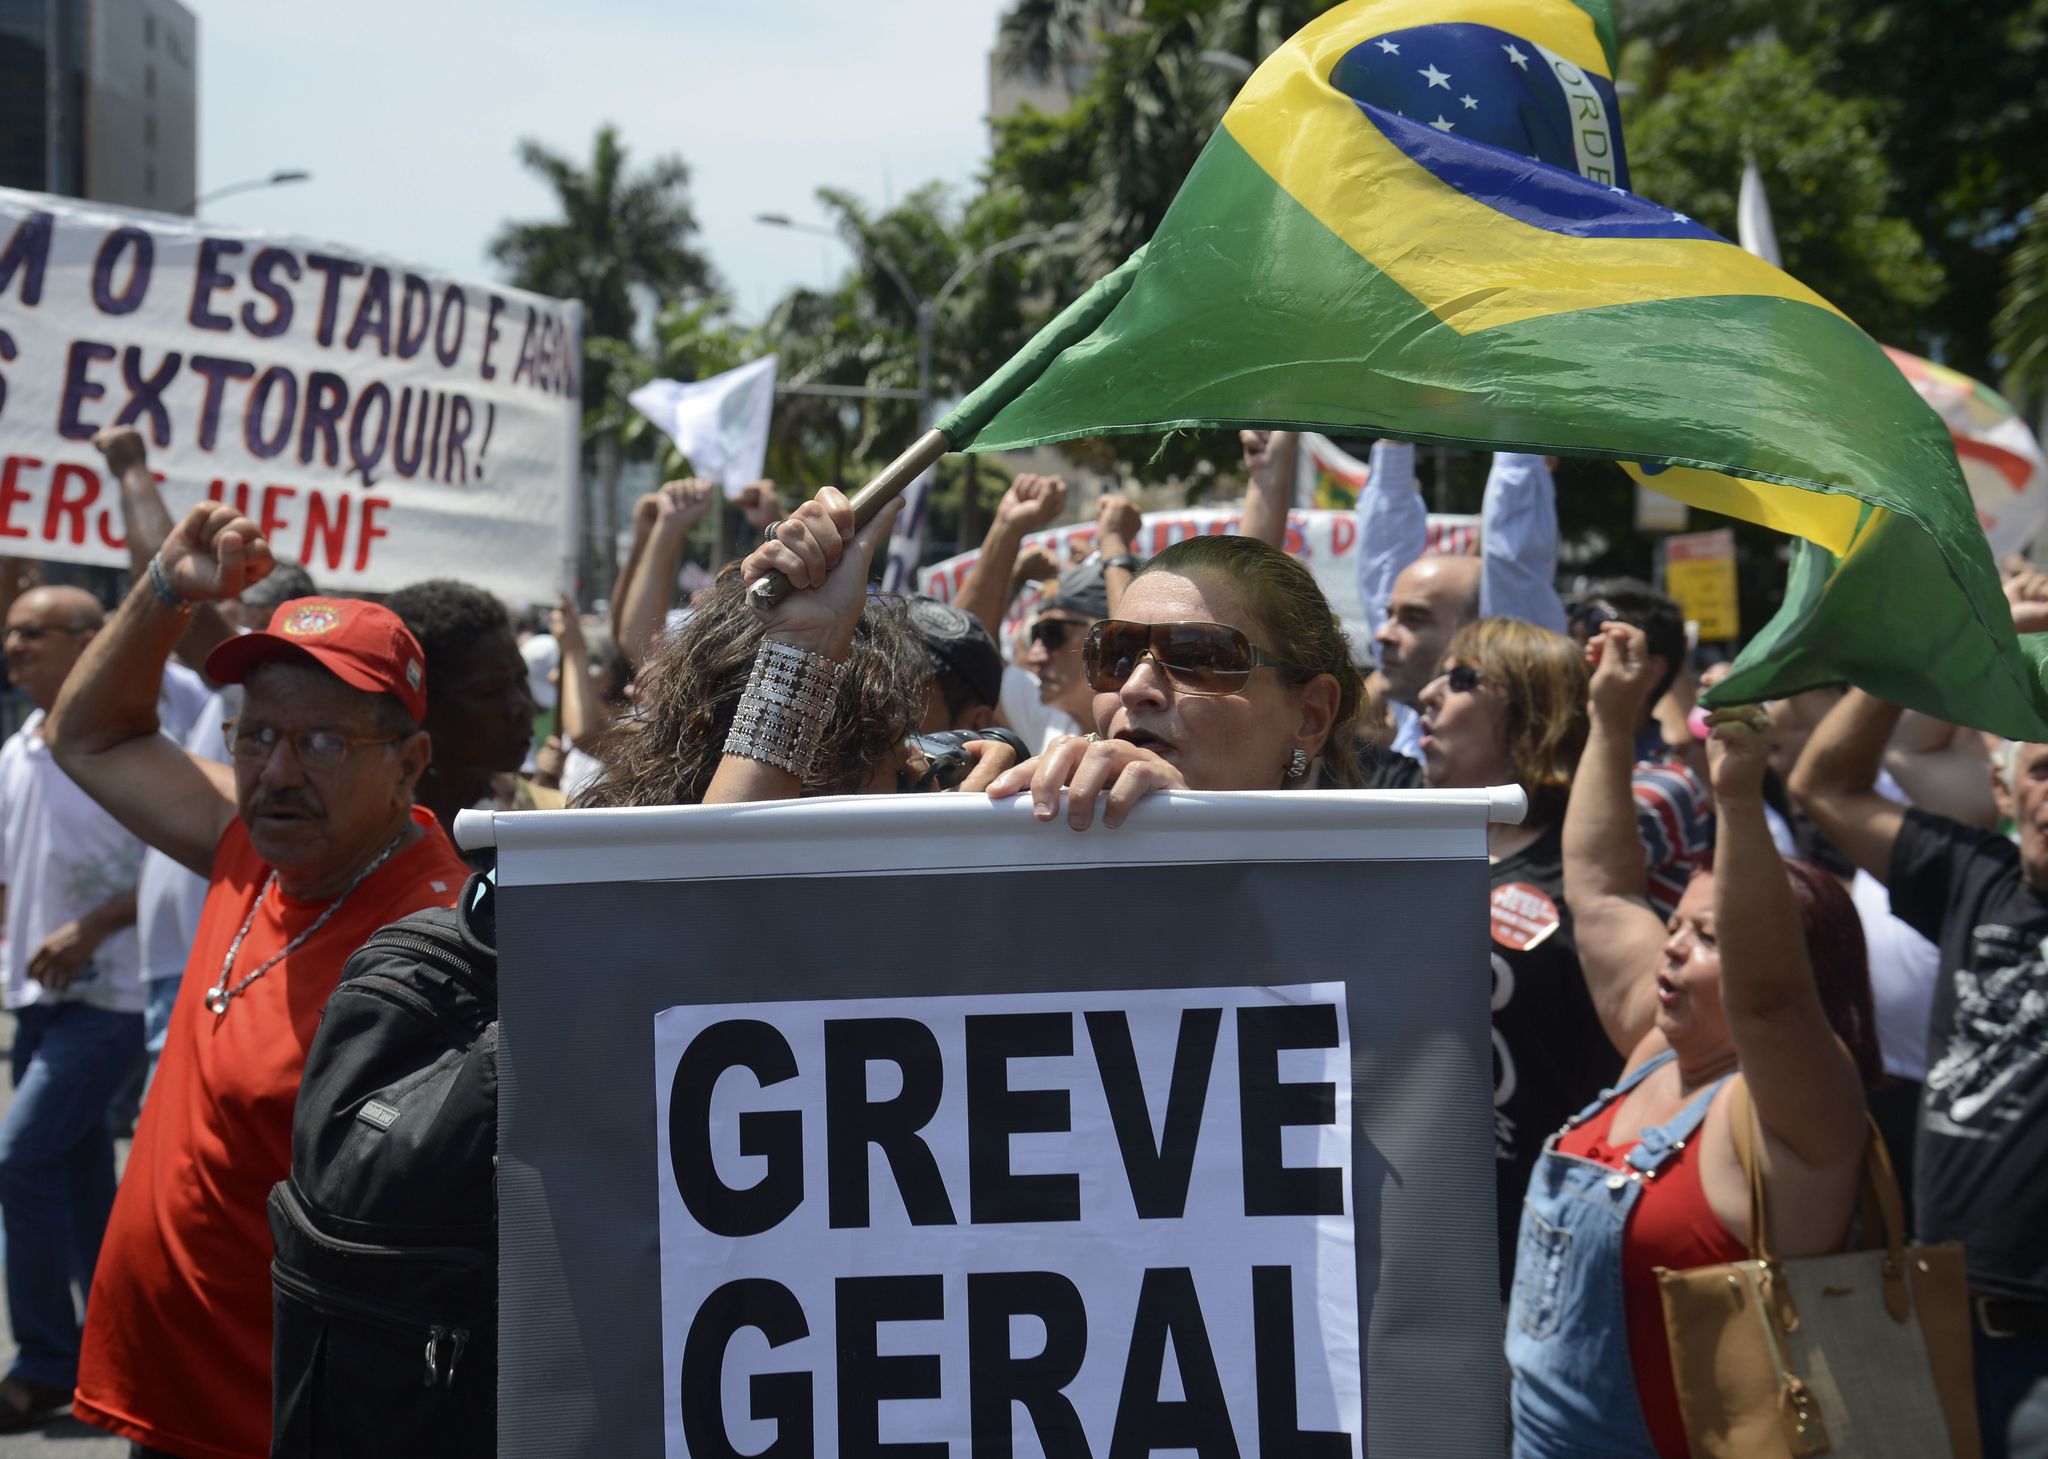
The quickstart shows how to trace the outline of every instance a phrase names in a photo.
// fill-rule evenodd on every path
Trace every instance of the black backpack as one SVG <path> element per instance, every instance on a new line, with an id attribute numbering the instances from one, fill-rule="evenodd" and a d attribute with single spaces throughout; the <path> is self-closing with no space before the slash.
<path id="1" fill-rule="evenodd" d="M 350 958 L 309 1050 L 294 1116 L 291 1174 L 269 1196 L 269 1217 L 274 1240 L 273 1459 L 451 1459 L 495 1455 L 497 1238 L 495 1216 L 497 1013 L 494 888 L 472 876 L 455 910 L 423 910 L 377 932 Z"/>

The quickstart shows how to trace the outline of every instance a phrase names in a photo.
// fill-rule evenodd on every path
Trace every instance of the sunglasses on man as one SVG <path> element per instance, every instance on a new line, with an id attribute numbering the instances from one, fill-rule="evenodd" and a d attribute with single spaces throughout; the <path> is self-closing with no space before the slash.
<path id="1" fill-rule="evenodd" d="M 1076 620 L 1048 618 L 1041 617 L 1033 622 L 1029 631 L 1028 640 L 1030 644 L 1044 647 L 1048 653 L 1056 654 L 1066 647 L 1072 635 L 1083 630 L 1087 625 Z"/>
<path id="2" fill-rule="evenodd" d="M 1126 684 L 1142 659 L 1150 656 L 1177 691 L 1197 695 L 1224 695 L 1243 690 L 1256 668 L 1271 667 L 1306 672 L 1301 666 L 1263 651 L 1235 627 L 1213 622 L 1138 623 L 1107 618 L 1091 626 L 1083 643 L 1083 666 L 1091 687 L 1098 692 L 1116 692 Z"/>

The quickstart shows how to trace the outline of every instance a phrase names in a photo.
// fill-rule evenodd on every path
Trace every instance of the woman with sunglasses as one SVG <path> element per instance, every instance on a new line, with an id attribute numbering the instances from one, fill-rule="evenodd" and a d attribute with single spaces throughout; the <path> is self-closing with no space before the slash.
<path id="1" fill-rule="evenodd" d="M 1243 536 L 1214 536 L 1180 541 L 1146 562 L 1120 600 L 1117 616 L 1092 625 L 1082 643 L 1083 666 L 1093 693 L 1094 734 L 1056 739 L 1041 754 L 996 778 L 990 796 L 1001 799 L 1029 789 L 1038 819 L 1051 820 L 1064 790 L 1070 824 L 1079 831 L 1092 823 L 1097 795 L 1107 792 L 1102 824 L 1116 828 L 1142 796 L 1161 789 L 1268 790 L 1309 785 L 1353 788 L 1363 779 L 1352 734 L 1366 703 L 1363 683 L 1323 593 L 1303 564 L 1265 543 Z"/>
<path id="2" fill-rule="evenodd" d="M 1522 1199 L 1545 1137 L 1619 1073 L 1620 1061 L 1605 1033 L 1584 979 L 1564 898 L 1561 828 L 1570 787 L 1588 733 L 1586 670 L 1581 652 L 1570 639 L 1520 620 L 1491 617 L 1466 626 L 1451 639 L 1440 672 L 1418 696 L 1425 783 L 1432 788 L 1476 788 L 1511 783 L 1523 786 L 1530 806 L 1523 824 L 1489 826 L 1491 967 L 1496 1121 L 1497 1230 L 1503 1297 L 1512 1278 Z"/>

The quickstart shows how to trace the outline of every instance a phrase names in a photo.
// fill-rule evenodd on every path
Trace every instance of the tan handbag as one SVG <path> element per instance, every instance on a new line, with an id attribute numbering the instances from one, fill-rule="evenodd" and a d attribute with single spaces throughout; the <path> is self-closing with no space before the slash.
<path id="1" fill-rule="evenodd" d="M 1842 1459 L 1981 1459 L 1973 1380 L 1967 1278 L 1960 1244 L 1905 1247 L 1902 1202 L 1886 1147 L 1873 1122 L 1863 1173 L 1862 1230 L 1869 1249 L 1783 1262 L 1775 1256 L 1766 1221 L 1755 1117 L 1746 1086 L 1738 1079 L 1730 1096 L 1731 1131 L 1750 1186 L 1751 1259 L 1681 1271 L 1656 1267 L 1681 1410 L 1695 1459 L 1798 1459 L 1824 1453 Z"/>

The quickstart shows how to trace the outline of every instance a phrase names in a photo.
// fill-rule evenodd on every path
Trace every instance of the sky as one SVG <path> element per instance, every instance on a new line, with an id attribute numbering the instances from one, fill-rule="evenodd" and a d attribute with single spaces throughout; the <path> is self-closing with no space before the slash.
<path id="1" fill-rule="evenodd" d="M 880 206 L 935 178 L 967 192 L 987 156 L 987 58 L 1004 0 L 445 0 L 352 0 L 345 6 L 312 8 L 266 0 L 185 0 L 200 19 L 200 191 L 288 168 L 310 171 L 311 181 L 236 195 L 202 210 L 208 219 L 354 246 L 478 279 L 499 278 L 485 245 L 502 220 L 552 215 L 552 194 L 516 160 L 517 141 L 529 137 L 585 163 L 598 125 L 614 122 L 632 158 L 678 153 L 689 165 L 700 240 L 746 321 L 758 320 L 789 286 L 833 280 L 851 261 L 839 243 L 754 223 L 763 211 L 821 224 L 815 188 L 844 187 Z"/>

